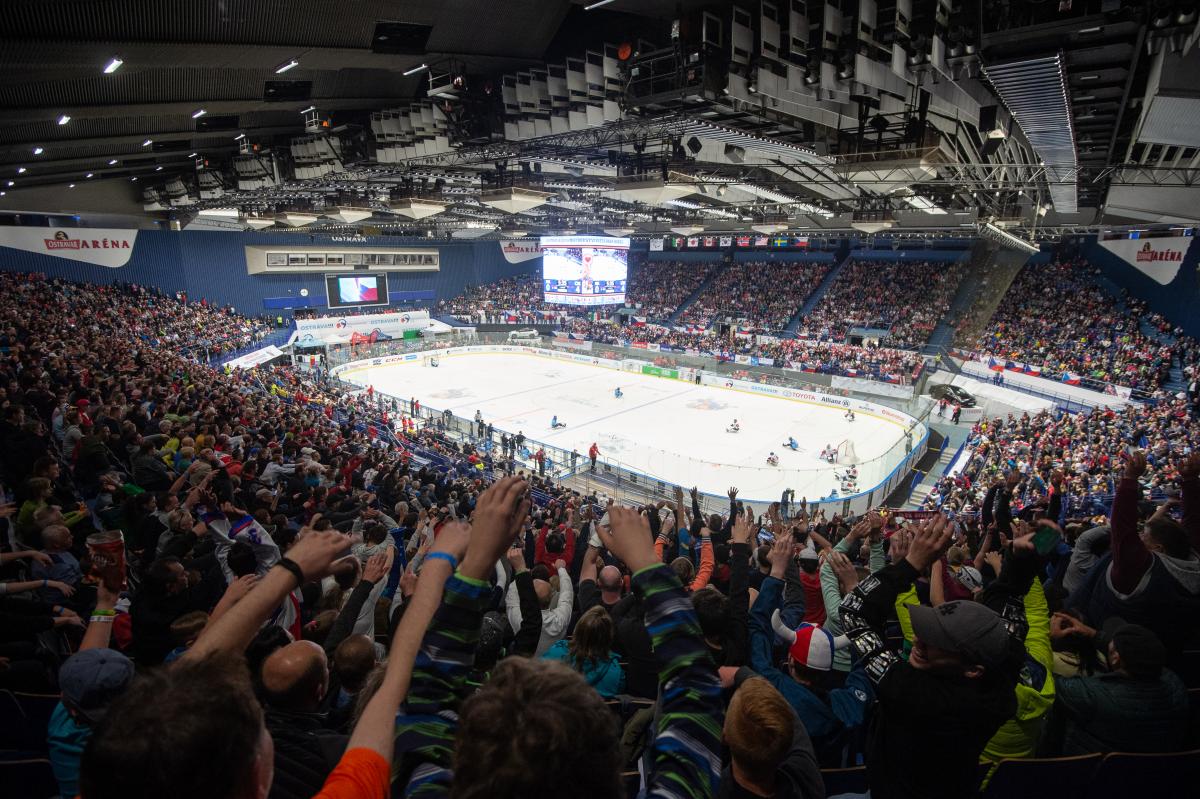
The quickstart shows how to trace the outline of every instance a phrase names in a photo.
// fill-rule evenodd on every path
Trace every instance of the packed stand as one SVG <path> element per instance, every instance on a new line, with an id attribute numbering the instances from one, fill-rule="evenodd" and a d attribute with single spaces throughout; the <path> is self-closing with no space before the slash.
<path id="1" fill-rule="evenodd" d="M 626 298 L 626 304 L 651 321 L 665 322 L 674 314 L 687 298 L 691 296 L 720 265 L 717 261 L 688 262 L 670 261 L 644 261 L 633 269 L 630 276 Z"/>
<path id="2" fill-rule="evenodd" d="M 544 323 L 557 323 L 582 312 L 578 309 L 556 304 L 548 304 L 543 301 L 544 287 L 540 274 L 525 274 L 510 278 L 506 278 L 484 285 L 468 286 L 462 295 L 448 300 L 440 300 L 436 306 L 436 314 L 448 314 L 466 323 L 516 323 L 521 324 Z"/>
<path id="3" fill-rule="evenodd" d="M 1026 265 L 1014 280 L 983 333 L 976 340 L 959 343 L 999 359 L 1031 364 L 1057 380 L 1064 371 L 1094 380 L 1153 392 L 1169 378 L 1173 355 L 1171 346 L 1144 334 L 1140 326 L 1141 306 L 1131 301 L 1123 311 L 1117 300 L 1094 279 L 1100 271 L 1083 260 Z"/>
<path id="4" fill-rule="evenodd" d="M 782 331 L 833 266 L 829 263 L 768 261 L 764 262 L 735 262 L 725 267 L 705 290 L 680 316 L 679 322 L 684 325 L 704 329 L 721 320 L 740 321 L 739 326 L 748 332 L 761 333 L 777 333 Z"/>
<path id="5" fill-rule="evenodd" d="M 822 340 L 844 341 L 851 327 L 888 330 L 888 334 L 880 340 L 885 347 L 917 349 L 924 345 L 941 319 L 946 316 L 963 275 L 963 261 L 948 262 L 851 259 L 843 268 L 811 313 L 805 316 L 797 332 L 801 336 Z"/>
<path id="6" fill-rule="evenodd" d="M 1200 453 L 1158 452 L 1156 433 L 1122 459 L 1109 526 L 1064 534 L 1056 523 L 1064 499 L 1053 470 L 1043 502 L 1014 502 L 1028 476 L 1014 466 L 989 487 L 978 518 L 874 513 L 850 520 L 814 513 L 791 493 L 753 508 L 730 489 L 727 512 L 704 514 L 695 491 L 636 509 L 598 501 L 523 474 L 482 423 L 472 444 L 452 442 L 433 425 L 393 427 L 375 398 L 342 394 L 284 369 L 227 375 L 141 341 L 133 329 L 139 294 L 8 275 L 0 301 L 4 348 L 0 467 L 18 502 L 3 506 L 0 689 L 58 695 L 44 738 L 28 737 L 21 749 L 46 753 L 63 796 L 293 797 L 478 796 L 824 796 L 824 770 L 864 765 L 872 797 L 972 796 L 992 763 L 1037 755 L 1178 751 L 1189 747 L 1187 679 L 1200 602 Z M 1138 500 L 1154 484 L 1176 492 L 1183 520 Z"/>

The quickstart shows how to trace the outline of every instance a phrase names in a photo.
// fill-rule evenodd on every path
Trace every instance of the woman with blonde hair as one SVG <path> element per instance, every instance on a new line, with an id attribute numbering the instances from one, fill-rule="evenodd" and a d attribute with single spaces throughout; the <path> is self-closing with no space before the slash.
<path id="1" fill-rule="evenodd" d="M 543 659 L 556 660 L 563 662 L 580 672 L 587 682 L 604 698 L 612 698 L 624 692 L 627 680 L 617 657 L 611 650 L 615 632 L 615 627 L 611 618 L 602 606 L 596 606 L 584 613 L 577 622 L 573 636 L 570 640 L 559 640 L 543 655 Z"/>

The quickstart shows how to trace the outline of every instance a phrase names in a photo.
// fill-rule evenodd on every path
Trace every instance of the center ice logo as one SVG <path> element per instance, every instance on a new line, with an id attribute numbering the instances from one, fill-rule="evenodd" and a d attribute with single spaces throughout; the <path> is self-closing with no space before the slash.
<path id="1" fill-rule="evenodd" d="M 465 389 L 459 388 L 449 388 L 431 394 L 430 396 L 439 399 L 464 399 L 473 395 Z"/>
<path id="2" fill-rule="evenodd" d="M 726 409 L 731 406 L 724 403 L 708 398 L 702 398 L 691 401 L 686 406 L 691 409 L 707 411 L 718 411 Z"/>

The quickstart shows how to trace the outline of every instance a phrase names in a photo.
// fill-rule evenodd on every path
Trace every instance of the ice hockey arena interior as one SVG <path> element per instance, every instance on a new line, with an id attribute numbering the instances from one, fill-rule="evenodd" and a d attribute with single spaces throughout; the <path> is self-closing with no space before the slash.
<path id="1" fill-rule="evenodd" d="M 9 0 L 0 6 L 0 790 L 4 799 L 539 799 L 1112 799 L 1200 792 L 1200 214 L 1200 1 L 1164 0 Z"/>

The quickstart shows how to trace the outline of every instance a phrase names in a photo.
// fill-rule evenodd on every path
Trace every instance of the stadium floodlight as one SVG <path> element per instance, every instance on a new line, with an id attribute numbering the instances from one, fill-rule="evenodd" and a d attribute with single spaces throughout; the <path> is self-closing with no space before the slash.
<path id="1" fill-rule="evenodd" d="M 1040 251 L 1039 247 L 1031 242 L 1013 235 L 989 222 L 979 224 L 978 233 L 984 238 L 1001 246 L 1031 255 L 1036 254 Z"/>
<path id="2" fill-rule="evenodd" d="M 195 111 L 191 115 L 193 119 L 197 119 L 207 113 L 204 108 L 200 108 Z"/>
<path id="3" fill-rule="evenodd" d="M 57 124 L 61 126 L 65 125 L 71 121 L 71 116 L 66 114 L 62 114 L 57 120 Z"/>
<path id="4" fill-rule="evenodd" d="M 290 59 L 290 60 L 278 66 L 275 70 L 275 74 L 282 74 L 298 66 L 299 66 L 299 61 L 295 59 Z"/>
<path id="5" fill-rule="evenodd" d="M 112 74 L 118 70 L 123 64 L 123 60 L 117 56 L 113 56 L 106 64 L 103 70 L 103 74 Z"/>
<path id="6" fill-rule="evenodd" d="M 148 138 L 142 144 L 143 148 L 149 146 L 153 144 L 153 140 Z"/>
<path id="7" fill-rule="evenodd" d="M 33 155 L 40 155 L 44 153 L 44 148 L 40 146 L 36 146 L 33 150 Z"/>
<path id="8" fill-rule="evenodd" d="M 403 72 L 402 75 L 405 76 L 411 76 L 428 69 L 429 68 L 427 64 L 421 64 Z"/>

